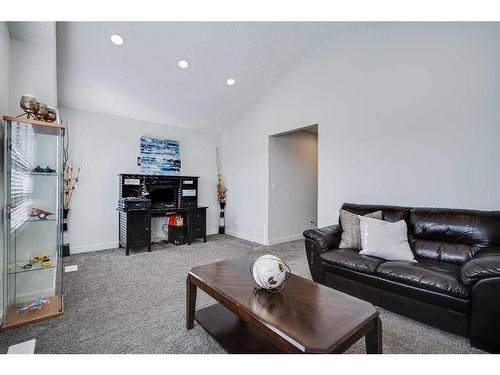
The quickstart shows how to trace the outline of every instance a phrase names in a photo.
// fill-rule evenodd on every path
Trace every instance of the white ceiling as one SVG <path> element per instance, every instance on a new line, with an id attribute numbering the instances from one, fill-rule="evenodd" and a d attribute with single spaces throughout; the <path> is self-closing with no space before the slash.
<path id="1" fill-rule="evenodd" d="M 57 24 L 58 62 L 58 101 L 60 105 L 172 125 L 217 130 L 230 126 L 254 105 L 312 49 L 330 36 L 367 26 L 367 23 L 332 22 L 328 23 L 294 22 L 233 22 L 227 23 L 205 22 L 148 22 L 106 23 L 88 22 L 65 22 Z M 125 44 L 119 47 L 110 43 L 110 34 L 121 34 L 125 39 Z M 186 59 L 191 64 L 187 70 L 180 69 L 177 64 L 180 59 Z M 224 83 L 229 77 L 237 80 L 232 88 Z"/>
<path id="2" fill-rule="evenodd" d="M 8 22 L 8 26 L 10 37 L 17 40 L 28 43 L 40 46 L 55 46 L 56 42 L 55 30 L 56 22 Z"/>

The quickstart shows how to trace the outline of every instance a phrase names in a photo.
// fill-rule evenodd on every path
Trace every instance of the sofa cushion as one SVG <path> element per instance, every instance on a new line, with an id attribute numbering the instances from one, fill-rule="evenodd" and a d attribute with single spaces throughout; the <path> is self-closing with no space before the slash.
<path id="1" fill-rule="evenodd" d="M 336 249 L 328 251 L 322 253 L 320 257 L 323 262 L 358 272 L 369 274 L 375 274 L 377 267 L 385 260 L 378 258 L 359 254 L 357 250 L 353 249 Z"/>
<path id="2" fill-rule="evenodd" d="M 466 261 L 472 258 L 475 254 L 482 249 L 474 245 L 462 243 L 442 241 L 419 239 L 413 238 L 410 242 L 410 246 L 412 250 L 417 257 L 430 260 L 439 261 L 461 265 Z"/>
<path id="3" fill-rule="evenodd" d="M 453 264 L 428 260 L 419 260 L 419 263 L 414 263 L 394 261 L 384 262 L 377 268 L 376 272 L 380 277 L 395 281 L 404 284 L 464 299 L 468 299 L 469 295 L 468 289 L 459 281 L 459 275 L 460 267 Z"/>
<path id="4" fill-rule="evenodd" d="M 408 220 L 408 230 L 412 249 L 417 257 L 439 261 L 450 262 L 457 264 L 461 264 L 470 259 L 483 248 L 500 245 L 500 211 L 482 211 L 436 208 L 411 208 Z"/>
<path id="5" fill-rule="evenodd" d="M 482 251 L 472 259 L 462 265 L 460 273 L 460 279 L 462 283 L 470 287 L 480 280 L 495 277 L 500 277 L 500 248 L 490 248 Z"/>

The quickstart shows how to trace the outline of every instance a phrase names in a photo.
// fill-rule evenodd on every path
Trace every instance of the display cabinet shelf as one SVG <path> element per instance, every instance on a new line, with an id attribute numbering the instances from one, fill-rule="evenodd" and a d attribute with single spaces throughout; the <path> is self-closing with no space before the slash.
<path id="1" fill-rule="evenodd" d="M 58 176 L 58 174 L 56 173 L 52 173 L 36 172 L 31 172 L 30 174 L 34 176 Z"/>
<path id="2" fill-rule="evenodd" d="M 39 322 L 51 318 L 62 316 L 64 313 L 63 296 L 52 296 L 47 298 L 48 302 L 41 310 L 33 310 L 22 313 L 17 313 L 17 306 L 10 306 L 7 311 L 5 318 L 9 323 L 9 326 L 2 325 L 2 330 L 17 328 L 22 326 Z"/>
<path id="3" fill-rule="evenodd" d="M 13 274 L 37 271 L 49 270 L 57 267 L 57 264 L 53 264 L 49 266 L 42 266 L 39 264 L 33 264 L 31 268 L 23 269 L 22 270 L 22 266 L 17 267 L 15 268 L 11 268 L 8 270 L 8 274 Z M 29 261 L 26 261 L 22 264 L 26 264 L 30 262 Z"/>
<path id="4" fill-rule="evenodd" d="M 26 221 L 26 222 L 30 223 L 39 222 L 51 222 L 58 221 L 58 219 L 52 218 L 41 219 L 35 218 L 31 218 Z"/>
<path id="5" fill-rule="evenodd" d="M 62 258 L 63 240 L 62 236 L 63 220 L 63 152 L 64 125 L 8 116 L 4 116 L 4 165 L 2 178 L 4 186 L 2 226 L 3 254 L 3 274 L 7 277 L 3 278 L 3 319 L 0 330 L 10 329 L 58 316 L 63 315 L 63 263 Z M 44 219 L 32 215 L 35 208 L 53 213 Z M 45 254 L 50 258 L 51 265 L 45 266 L 34 258 Z M 32 171 L 38 166 L 49 167 L 55 171 L 47 173 Z M 22 266 L 30 263 L 33 258 L 32 268 L 23 269 Z"/>

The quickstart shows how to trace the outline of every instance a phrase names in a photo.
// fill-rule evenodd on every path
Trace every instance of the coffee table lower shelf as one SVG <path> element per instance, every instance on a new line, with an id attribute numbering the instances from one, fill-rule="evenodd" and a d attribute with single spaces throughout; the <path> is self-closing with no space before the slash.
<path id="1" fill-rule="evenodd" d="M 283 352 L 269 339 L 260 333 L 221 304 L 216 304 L 196 311 L 195 315 L 195 319 L 228 353 L 241 354 L 282 354 Z"/>

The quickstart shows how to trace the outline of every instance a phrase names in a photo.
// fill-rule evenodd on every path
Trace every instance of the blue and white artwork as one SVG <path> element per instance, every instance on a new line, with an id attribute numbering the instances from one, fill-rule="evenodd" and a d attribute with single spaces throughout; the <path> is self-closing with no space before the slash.
<path id="1" fill-rule="evenodd" d="M 142 136 L 140 140 L 140 164 L 142 173 L 148 174 L 152 174 L 175 175 L 180 174 L 181 163 L 180 158 L 179 143 L 178 141 L 168 140 L 146 137 Z"/>

